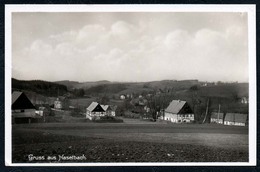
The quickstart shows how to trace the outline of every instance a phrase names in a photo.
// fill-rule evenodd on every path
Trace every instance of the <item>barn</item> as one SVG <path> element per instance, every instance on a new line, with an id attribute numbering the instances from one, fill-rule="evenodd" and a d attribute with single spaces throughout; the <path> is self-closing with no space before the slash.
<path id="1" fill-rule="evenodd" d="M 34 106 L 29 99 L 25 94 L 25 93 L 17 91 L 14 91 L 12 94 L 12 107 L 11 105 L 12 113 L 12 117 L 13 123 L 30 123 L 35 119 L 39 118 L 39 117 L 35 115 L 35 108 Z"/>
<path id="2" fill-rule="evenodd" d="M 248 116 L 247 114 L 235 113 L 227 113 L 225 117 L 224 124 L 225 125 L 229 125 L 242 126 L 246 126 L 248 122 Z"/>
<path id="3" fill-rule="evenodd" d="M 189 123 L 194 121 L 194 115 L 190 107 L 186 101 L 176 100 L 172 100 L 169 105 L 165 110 L 164 116 L 164 120 L 170 121 L 174 123 L 182 123 L 186 122 Z"/>

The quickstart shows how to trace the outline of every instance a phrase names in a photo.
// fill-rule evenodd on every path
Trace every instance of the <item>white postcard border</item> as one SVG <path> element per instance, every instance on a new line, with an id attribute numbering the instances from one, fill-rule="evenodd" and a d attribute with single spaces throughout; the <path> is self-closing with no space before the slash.
<path id="1" fill-rule="evenodd" d="M 256 14 L 255 5 L 5 5 L 5 165 L 8 166 L 256 166 L 256 128 L 257 126 L 256 109 Z M 248 12 L 248 38 L 249 46 L 248 50 L 249 56 L 249 112 L 250 115 L 249 120 L 249 162 L 218 162 L 202 163 L 198 162 L 194 163 L 141 163 L 71 163 L 12 163 L 12 142 L 11 138 L 12 134 L 11 119 L 11 95 L 12 57 L 12 12 Z"/>

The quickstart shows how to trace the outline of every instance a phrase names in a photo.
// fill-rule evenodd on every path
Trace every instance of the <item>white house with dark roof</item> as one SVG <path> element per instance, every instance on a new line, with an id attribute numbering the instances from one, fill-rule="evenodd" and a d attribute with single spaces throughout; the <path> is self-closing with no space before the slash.
<path id="1" fill-rule="evenodd" d="M 105 111 L 100 104 L 96 102 L 92 102 L 86 110 L 86 118 L 90 119 L 91 120 L 95 118 L 99 118 L 101 116 L 105 116 Z"/>
<path id="2" fill-rule="evenodd" d="M 164 120 L 170 121 L 174 123 L 182 123 L 186 122 L 189 123 L 193 121 L 194 121 L 194 115 L 190 107 L 186 101 L 176 100 L 172 100 L 172 101 L 169 105 L 165 110 L 164 115 Z"/>
<path id="3" fill-rule="evenodd" d="M 102 116 L 115 116 L 115 114 L 116 106 L 104 105 L 102 105 L 96 102 L 92 102 L 86 110 L 86 118 L 91 119 L 89 120 L 96 119 L 97 119 L 101 117 Z"/>
<path id="4" fill-rule="evenodd" d="M 246 126 L 248 121 L 248 114 L 232 113 L 227 113 L 224 120 L 224 125 L 229 125 L 242 126 Z"/>

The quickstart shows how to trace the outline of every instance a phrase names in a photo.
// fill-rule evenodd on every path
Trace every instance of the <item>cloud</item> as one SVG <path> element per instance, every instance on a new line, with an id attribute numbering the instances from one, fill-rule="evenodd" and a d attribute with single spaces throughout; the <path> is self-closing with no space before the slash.
<path id="1" fill-rule="evenodd" d="M 160 27 L 158 25 L 158 20 L 143 21 L 136 24 L 130 23 L 126 21 L 118 20 L 107 26 L 100 24 L 88 24 L 78 29 L 62 32 L 58 34 L 53 34 L 44 39 L 38 39 L 32 42 L 28 47 L 14 53 L 13 60 L 14 75 L 19 77 L 24 75 L 30 78 L 50 80 L 61 80 L 65 79 L 83 81 L 93 80 L 92 81 L 105 79 L 115 81 L 144 81 L 166 79 L 192 79 L 196 78 L 202 80 L 238 80 L 245 81 L 248 79 L 247 66 L 247 43 L 246 30 L 238 25 L 235 26 L 231 24 L 223 30 L 215 30 L 211 28 L 201 28 L 196 31 L 191 32 L 187 29 L 182 28 L 162 29 L 166 32 L 158 32 Z"/>

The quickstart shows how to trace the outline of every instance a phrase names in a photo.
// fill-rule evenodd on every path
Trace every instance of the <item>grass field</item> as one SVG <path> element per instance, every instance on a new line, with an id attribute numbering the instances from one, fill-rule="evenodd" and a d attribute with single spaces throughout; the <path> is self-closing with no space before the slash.
<path id="1" fill-rule="evenodd" d="M 181 125 L 175 124 L 165 124 L 156 122 L 136 121 L 125 119 L 125 123 L 119 123 L 115 124 L 109 123 L 104 124 L 94 123 L 59 123 L 25 124 L 13 125 L 12 130 L 12 155 L 14 163 L 25 162 L 60 162 L 64 163 L 69 162 L 248 162 L 248 127 L 236 127 L 217 125 L 185 124 Z M 83 160 L 59 160 L 59 155 L 70 156 L 84 156 Z M 31 153 L 35 156 L 44 156 L 45 160 L 37 160 L 29 161 L 28 157 Z M 50 160 L 45 159 L 49 156 L 58 158 Z"/>

